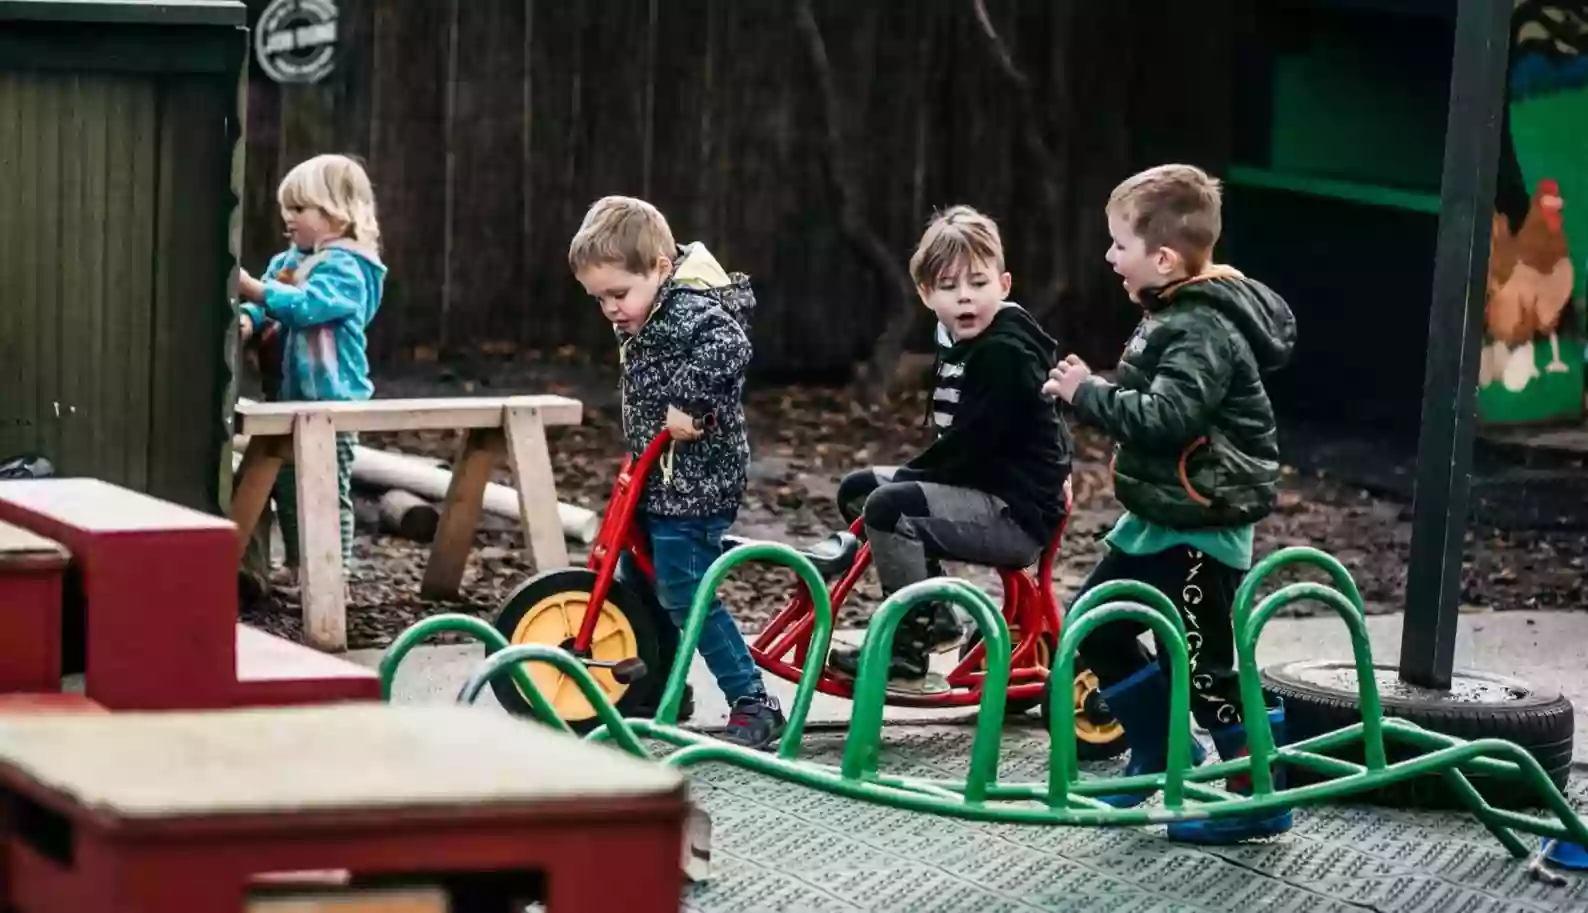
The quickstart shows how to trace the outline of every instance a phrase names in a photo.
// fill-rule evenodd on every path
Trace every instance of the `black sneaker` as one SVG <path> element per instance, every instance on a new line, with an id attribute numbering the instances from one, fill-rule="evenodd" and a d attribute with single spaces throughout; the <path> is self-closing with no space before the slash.
<path id="1" fill-rule="evenodd" d="M 776 699 L 763 692 L 742 697 L 735 701 L 731 709 L 726 729 L 720 737 L 723 741 L 755 749 L 764 749 L 780 736 L 786 721 Z"/>
<path id="2" fill-rule="evenodd" d="M 888 679 L 890 687 L 902 690 L 919 690 L 924 686 L 928 668 L 928 658 L 924 652 L 916 653 L 896 648 L 889 667 Z M 852 679 L 857 678 L 860 652 L 859 647 L 835 647 L 829 652 L 828 667 L 837 674 Z"/>
<path id="3" fill-rule="evenodd" d="M 942 648 L 941 643 L 957 644 L 963 631 L 949 606 L 934 605 L 910 611 L 902 621 L 895 635 L 888 677 L 890 685 L 905 690 L 917 690 L 923 686 L 927 677 L 930 654 Z M 838 674 L 851 678 L 858 676 L 860 648 L 854 647 L 838 647 L 830 651 L 828 665 Z"/>
<path id="4" fill-rule="evenodd" d="M 931 618 L 929 638 L 929 651 L 934 653 L 945 652 L 958 648 L 964 640 L 965 633 L 958 617 L 949 605 L 935 604 Z"/>

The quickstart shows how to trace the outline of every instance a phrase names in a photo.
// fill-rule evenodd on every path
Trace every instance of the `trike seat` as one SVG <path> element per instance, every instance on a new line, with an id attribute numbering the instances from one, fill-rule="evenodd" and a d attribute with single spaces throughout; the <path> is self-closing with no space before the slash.
<path id="1" fill-rule="evenodd" d="M 824 580 L 830 580 L 843 574 L 853 566 L 862 544 L 857 536 L 846 530 L 841 530 L 798 550 L 805 557 L 811 561 Z M 743 537 L 728 535 L 722 537 L 722 546 L 727 550 L 757 541 Z"/>

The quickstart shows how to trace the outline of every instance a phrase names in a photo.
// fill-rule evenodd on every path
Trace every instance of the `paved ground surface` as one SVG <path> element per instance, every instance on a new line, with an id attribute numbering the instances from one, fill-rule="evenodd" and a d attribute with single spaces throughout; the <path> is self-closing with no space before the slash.
<path id="1" fill-rule="evenodd" d="M 699 799 L 713 817 L 713 878 L 690 889 L 683 908 L 698 913 L 909 911 L 913 913 L 1014 913 L 1018 911 L 1073 911 L 1077 913 L 1347 913 L 1352 910 L 1391 913 L 1535 913 L 1588 910 L 1588 878 L 1573 877 L 1565 888 L 1535 883 L 1482 827 L 1466 816 L 1333 806 L 1298 811 L 1293 832 L 1265 843 L 1211 850 L 1170 843 L 1159 828 L 1109 830 L 986 824 L 908 813 L 823 794 L 720 765 L 701 768 L 693 780 Z M 962 777 L 971 735 L 966 727 L 931 726 L 891 729 L 882 768 L 929 776 Z M 1046 737 L 1030 729 L 1005 735 L 1003 777 L 1018 782 L 1045 776 Z M 829 733 L 808 738 L 811 759 L 837 762 L 842 737 Z M 1580 806 L 1588 799 L 1588 783 L 1579 780 L 1572 789 Z"/>
<path id="2" fill-rule="evenodd" d="M 713 878 L 688 890 L 682 908 L 693 913 L 860 913 L 1012 913 L 1037 910 L 1083 913 L 1347 913 L 1355 910 L 1388 913 L 1534 913 L 1588 910 L 1588 878 L 1573 877 L 1564 888 L 1538 883 L 1471 817 L 1360 806 L 1326 806 L 1298 811 L 1294 831 L 1269 842 L 1224 849 L 1203 849 L 1167 842 L 1161 828 L 1108 830 L 983 824 L 891 810 L 790 785 L 725 765 L 708 765 L 692 775 L 696 797 L 713 817 Z M 1457 647 L 1458 665 L 1524 675 L 1533 685 L 1564 690 L 1580 710 L 1588 705 L 1588 615 L 1550 613 L 1464 614 Z M 883 770 L 920 776 L 963 777 L 972 737 L 963 712 L 926 712 L 889 708 Z M 398 701 L 450 701 L 481 655 L 479 647 L 419 648 L 401 670 L 394 692 Z M 1348 641 L 1339 622 L 1328 619 L 1276 619 L 1259 647 L 1261 663 L 1348 656 Z M 1033 720 L 1006 728 L 1000 777 L 1007 782 L 1037 782 L 1046 777 L 1047 740 Z M 805 758 L 836 763 L 850 704 L 818 696 L 810 718 L 819 725 L 807 736 Z M 1400 616 L 1369 618 L 1375 656 L 1391 663 L 1399 652 Z M 698 725 L 720 724 L 726 713 L 703 667 L 691 670 L 700 703 Z M 1575 775 L 1570 791 L 1577 806 L 1588 810 L 1588 776 Z M 358 651 L 350 658 L 374 666 L 380 651 Z M 1091 773 L 1108 773 L 1118 761 L 1087 766 Z M 793 687 L 774 682 L 774 689 L 790 700 Z M 840 639 L 855 640 L 860 632 L 841 631 Z M 1588 759 L 1579 742 L 1577 760 Z"/>

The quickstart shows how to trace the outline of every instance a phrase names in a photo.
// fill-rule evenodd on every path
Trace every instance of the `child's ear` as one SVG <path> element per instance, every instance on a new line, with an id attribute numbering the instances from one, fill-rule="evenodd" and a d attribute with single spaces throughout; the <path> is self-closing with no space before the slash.
<path id="1" fill-rule="evenodd" d="M 930 302 L 929 298 L 931 290 L 926 286 L 916 284 L 915 289 L 923 305 L 930 308 Z"/>
<path id="2" fill-rule="evenodd" d="M 1011 291 L 1012 285 L 1012 274 L 1006 271 L 999 275 L 1000 300 L 1008 297 Z"/>
<path id="3" fill-rule="evenodd" d="M 671 259 L 664 255 L 658 257 L 655 263 L 654 268 L 655 272 L 660 275 L 665 277 L 671 273 L 673 267 L 673 263 Z"/>
<path id="4" fill-rule="evenodd" d="M 1179 273 L 1185 265 L 1184 259 L 1179 252 L 1169 247 L 1165 246 L 1158 249 L 1155 257 L 1156 267 L 1159 273 L 1164 276 L 1170 276 Z"/>

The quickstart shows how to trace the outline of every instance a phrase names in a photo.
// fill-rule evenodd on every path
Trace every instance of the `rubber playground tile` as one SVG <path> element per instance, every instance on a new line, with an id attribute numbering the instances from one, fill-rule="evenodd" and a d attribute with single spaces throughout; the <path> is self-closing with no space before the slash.
<path id="1" fill-rule="evenodd" d="M 1046 827 L 973 822 L 901 811 L 818 792 L 719 763 L 693 768 L 692 792 L 713 817 L 713 877 L 688 889 L 683 908 L 691 913 L 878 913 L 1026 913 L 1031 910 L 1103 913 L 1230 913 L 1260 910 L 1278 913 L 1447 913 L 1544 913 L 1588 909 L 1588 879 L 1568 874 L 1568 886 L 1555 888 L 1533 880 L 1471 816 L 1355 806 L 1328 806 L 1298 810 L 1292 833 L 1260 844 L 1203 849 L 1169 842 L 1161 828 L 1117 829 Z M 963 777 L 974 731 L 968 726 L 899 726 L 886 729 L 883 770 L 926 776 Z M 1001 780 L 1028 781 L 1046 776 L 1047 738 L 1039 729 L 1012 727 L 1005 734 Z M 842 758 L 842 734 L 812 733 L 801 757 L 831 764 Z M 1578 778 L 1569 791 L 1578 808 L 1588 806 L 1588 779 Z M 1089 773 L 1109 772 L 1118 762 L 1086 765 Z"/>

